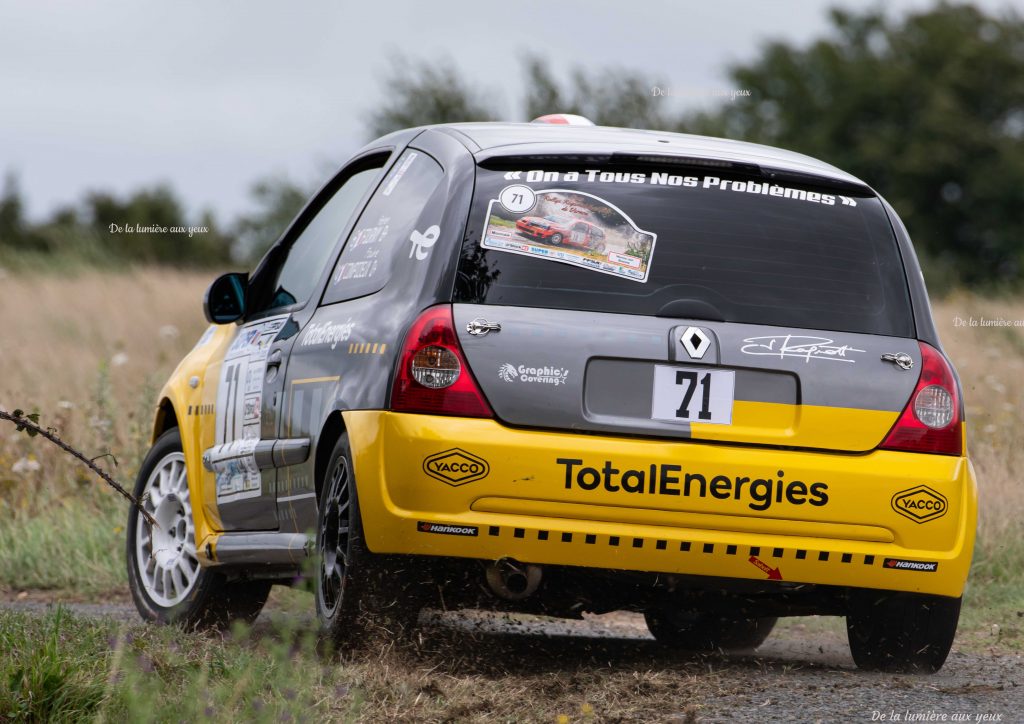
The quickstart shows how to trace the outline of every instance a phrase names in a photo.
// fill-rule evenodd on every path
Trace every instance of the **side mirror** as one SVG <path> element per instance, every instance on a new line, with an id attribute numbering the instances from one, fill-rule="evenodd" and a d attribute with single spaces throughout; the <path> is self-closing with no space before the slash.
<path id="1" fill-rule="evenodd" d="M 213 324 L 228 324 L 242 318 L 245 312 L 246 290 L 249 276 L 245 273 L 228 273 L 217 278 L 210 286 L 205 295 L 203 305 L 206 319 Z"/>

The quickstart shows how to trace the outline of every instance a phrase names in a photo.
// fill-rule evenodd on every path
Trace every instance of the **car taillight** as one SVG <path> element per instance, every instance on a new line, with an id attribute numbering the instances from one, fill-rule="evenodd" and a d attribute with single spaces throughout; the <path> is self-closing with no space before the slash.
<path id="1" fill-rule="evenodd" d="M 957 384 L 952 370 L 943 355 L 926 343 L 919 342 L 921 354 L 921 372 L 915 390 L 896 423 L 880 447 L 885 449 L 953 455 L 962 455 L 963 448 L 960 406 Z"/>
<path id="2" fill-rule="evenodd" d="M 400 356 L 391 395 L 391 409 L 396 411 L 472 417 L 493 417 L 493 412 L 472 375 L 456 335 L 451 306 L 439 305 L 425 310 L 414 322 L 407 333 Z"/>

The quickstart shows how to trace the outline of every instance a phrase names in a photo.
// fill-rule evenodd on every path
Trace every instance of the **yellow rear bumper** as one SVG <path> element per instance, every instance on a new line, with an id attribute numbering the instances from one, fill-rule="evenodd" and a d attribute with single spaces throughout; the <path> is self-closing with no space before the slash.
<path id="1" fill-rule="evenodd" d="M 849 586 L 959 596 L 963 592 L 972 554 L 977 513 L 976 482 L 967 458 L 882 451 L 853 455 L 510 429 L 494 421 L 373 411 L 345 412 L 367 544 L 375 552 L 496 560 L 505 557 L 533 563 Z"/>

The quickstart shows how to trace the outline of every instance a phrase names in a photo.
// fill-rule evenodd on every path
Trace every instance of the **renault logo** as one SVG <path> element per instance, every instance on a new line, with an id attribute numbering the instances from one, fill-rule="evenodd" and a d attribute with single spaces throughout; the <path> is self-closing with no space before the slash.
<path id="1" fill-rule="evenodd" d="M 688 354 L 693 359 L 701 359 L 704 355 L 710 346 L 711 340 L 704 331 L 697 327 L 688 327 L 681 335 L 680 341 Z"/>

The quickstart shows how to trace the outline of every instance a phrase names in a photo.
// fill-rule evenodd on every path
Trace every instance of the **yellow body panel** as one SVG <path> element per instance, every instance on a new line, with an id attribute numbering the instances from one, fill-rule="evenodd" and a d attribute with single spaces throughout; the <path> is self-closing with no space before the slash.
<path id="1" fill-rule="evenodd" d="M 977 509 L 974 473 L 967 458 L 886 451 L 846 454 L 748 447 L 690 440 L 671 441 L 511 429 L 495 421 L 374 411 L 345 412 L 367 542 L 374 552 L 417 554 L 494 560 L 508 556 L 524 562 L 753 579 L 778 578 L 787 581 L 909 591 L 959 597 L 962 592 L 972 555 Z M 623 477 L 607 476 L 591 489 L 580 488 L 576 474 L 589 484 L 598 478 L 581 470 L 589 465 L 597 474 L 607 461 L 614 472 L 656 470 L 656 485 L 648 477 L 639 493 L 622 490 Z M 427 473 L 427 460 L 454 449 L 463 470 L 470 470 L 463 453 L 486 462 L 474 474 L 453 472 L 451 481 Z M 897 511 L 896 499 L 927 500 L 944 499 L 941 516 L 922 510 L 923 523 Z M 474 536 L 422 532 L 423 522 L 477 530 Z M 889 558 L 935 569 L 930 571 L 887 566 Z M 802 487 L 823 483 L 814 506 Z M 695 476 L 685 490 L 686 473 L 705 478 L 704 496 Z M 774 481 L 769 505 L 762 500 L 768 481 Z M 733 480 L 727 495 L 724 482 L 711 483 L 719 476 Z M 574 466 L 555 462 L 559 459 L 584 461 Z M 822 440 L 842 429 L 822 430 Z M 752 483 L 757 480 L 758 500 L 751 496 Z M 906 493 L 924 486 L 934 493 Z"/>
<path id="2" fill-rule="evenodd" d="M 733 404 L 732 420 L 730 425 L 690 422 L 691 436 L 699 440 L 722 440 L 813 448 L 864 451 L 873 449 L 896 421 L 900 412 L 788 404 L 736 400 Z"/>
<path id="3" fill-rule="evenodd" d="M 213 473 L 206 470 L 202 463 L 202 452 L 214 445 L 217 385 L 224 355 L 238 329 L 236 325 L 216 325 L 182 361 L 163 388 L 158 399 L 170 401 L 178 420 L 186 463 L 195 526 L 197 554 L 201 561 L 208 562 L 207 544 L 215 547 L 222 525 L 216 502 L 216 487 Z M 198 379 L 195 388 L 189 382 L 194 378 Z"/>

